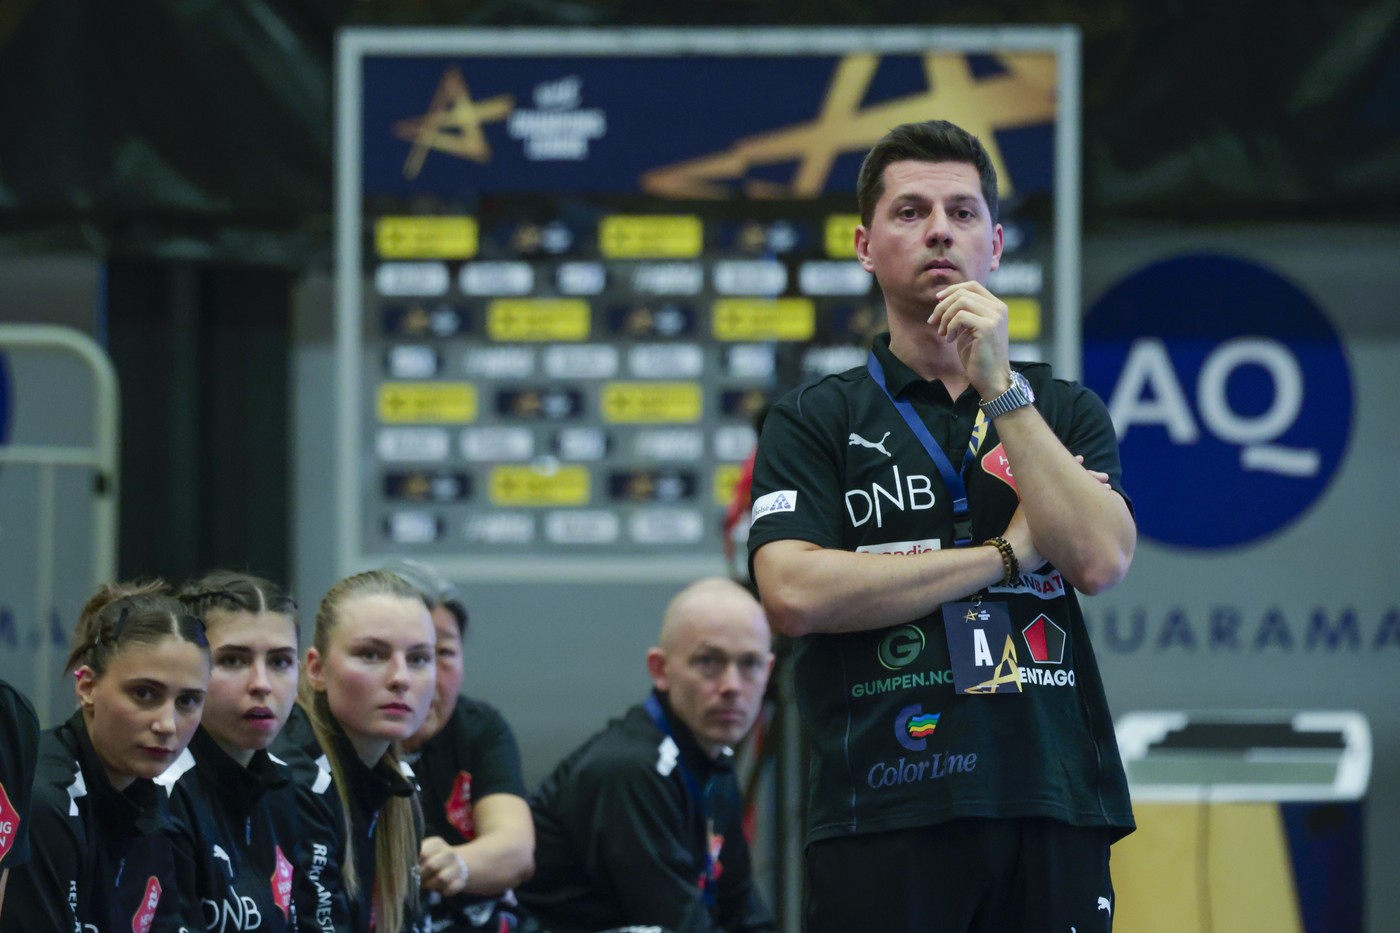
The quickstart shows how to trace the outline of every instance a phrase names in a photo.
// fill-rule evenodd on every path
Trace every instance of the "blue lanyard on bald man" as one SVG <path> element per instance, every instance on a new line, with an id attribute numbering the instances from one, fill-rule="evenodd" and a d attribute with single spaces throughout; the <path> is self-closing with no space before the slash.
<path id="1" fill-rule="evenodd" d="M 717 902 L 716 890 L 718 858 L 711 843 L 714 837 L 713 818 L 709 804 L 708 784 L 702 789 L 697 778 L 686 764 L 662 705 L 655 694 L 649 694 L 644 703 L 644 707 L 657 728 L 676 745 L 676 768 L 700 811 L 705 824 L 706 833 L 704 874 L 700 888 L 703 901 L 709 907 L 714 907 Z"/>

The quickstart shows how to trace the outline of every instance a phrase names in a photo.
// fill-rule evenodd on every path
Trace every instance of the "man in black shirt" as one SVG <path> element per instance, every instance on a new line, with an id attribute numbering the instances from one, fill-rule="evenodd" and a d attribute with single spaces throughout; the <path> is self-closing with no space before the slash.
<path id="1" fill-rule="evenodd" d="M 793 637 L 797 698 L 813 749 L 807 835 L 809 932 L 871 929 L 956 933 L 1009 930 L 1107 931 L 1113 915 L 1108 846 L 1134 826 L 1103 688 L 1075 594 L 1105 591 L 1126 574 L 1135 548 L 1135 526 L 1121 482 L 1116 439 L 1103 403 L 1086 388 L 1054 378 L 1048 366 L 1009 361 L 1006 305 L 985 287 L 1003 252 L 995 170 L 981 142 L 950 122 L 932 121 L 895 127 L 868 154 L 860 174 L 856 255 L 884 292 L 890 333 L 875 340 L 867 365 L 799 388 L 774 405 L 761 436 L 754 473 L 749 560 L 773 626 Z"/>
<path id="2" fill-rule="evenodd" d="M 537 828 L 536 875 L 520 892 L 525 905 L 550 933 L 580 933 L 627 925 L 656 924 L 678 933 L 752 933 L 773 930 L 772 919 L 752 885 L 748 846 L 742 828 L 742 800 L 732 767 L 730 746 L 742 739 L 755 721 L 773 662 L 768 625 L 756 600 L 738 584 L 714 577 L 689 586 L 672 600 L 665 613 L 658 646 L 648 650 L 647 666 L 656 690 L 565 759 L 545 782 L 532 800 Z"/>

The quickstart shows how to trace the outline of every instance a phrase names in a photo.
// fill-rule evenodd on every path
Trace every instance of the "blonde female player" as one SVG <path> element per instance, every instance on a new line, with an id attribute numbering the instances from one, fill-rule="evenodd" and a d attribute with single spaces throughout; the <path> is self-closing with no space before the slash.
<path id="1" fill-rule="evenodd" d="M 320 905 L 312 929 L 357 933 L 405 933 L 420 929 L 418 853 L 423 831 L 415 781 L 399 756 L 399 744 L 414 734 L 427 716 L 435 688 L 435 633 L 427 608 L 414 590 L 395 574 L 373 571 L 342 579 L 331 587 L 318 609 L 312 645 L 307 650 L 299 703 L 273 751 L 287 760 L 295 772 L 305 859 L 297 867 Z"/>

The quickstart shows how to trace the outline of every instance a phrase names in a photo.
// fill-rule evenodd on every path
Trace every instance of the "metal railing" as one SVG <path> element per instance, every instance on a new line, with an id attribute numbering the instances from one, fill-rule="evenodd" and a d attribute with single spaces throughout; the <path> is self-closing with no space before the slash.
<path id="1" fill-rule="evenodd" d="M 54 613 L 56 500 L 55 479 L 58 469 L 91 469 L 92 526 L 91 530 L 93 587 L 116 576 L 118 512 L 119 400 L 117 378 L 109 357 L 90 337 L 66 327 L 30 324 L 0 324 L 0 353 L 25 350 L 69 352 L 86 366 L 93 380 L 93 434 L 90 446 L 0 444 L 0 465 L 29 465 L 37 468 L 37 530 L 34 544 L 36 617 L 44 631 L 38 641 L 37 671 L 54 670 L 53 642 L 46 629 Z M 32 702 L 45 718 L 52 710 L 52 683 L 49 677 L 38 677 Z"/>

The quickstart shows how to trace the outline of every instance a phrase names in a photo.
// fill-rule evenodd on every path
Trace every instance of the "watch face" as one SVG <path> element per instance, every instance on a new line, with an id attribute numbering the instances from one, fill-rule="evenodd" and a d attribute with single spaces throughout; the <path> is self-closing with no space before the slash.
<path id="1" fill-rule="evenodd" d="M 1033 403 L 1035 399 L 1034 393 L 1025 377 L 1019 372 L 1013 370 L 1010 375 L 1010 385 L 1006 391 L 990 401 L 981 403 L 981 410 L 987 418 L 994 418 L 1013 410 Z"/>
<path id="2" fill-rule="evenodd" d="M 1013 387 L 1018 388 L 1024 393 L 1028 402 L 1033 403 L 1035 400 L 1035 393 L 1022 373 L 1013 370 L 1011 374 L 1011 382 Z"/>

